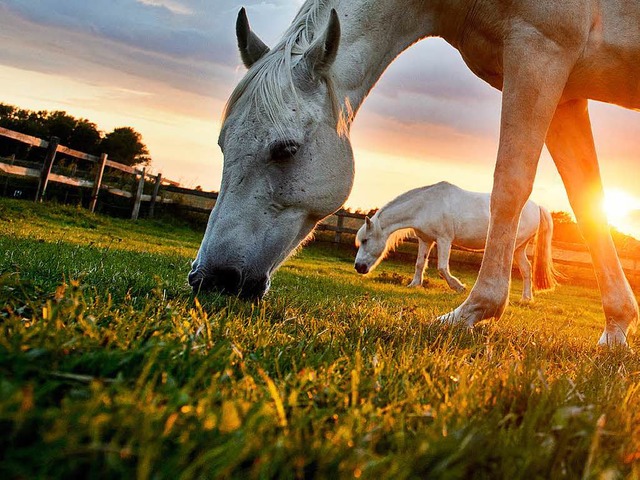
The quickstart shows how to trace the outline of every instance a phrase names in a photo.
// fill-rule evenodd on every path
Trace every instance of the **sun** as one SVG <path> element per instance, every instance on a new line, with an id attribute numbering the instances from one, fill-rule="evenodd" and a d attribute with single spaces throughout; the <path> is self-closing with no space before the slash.
<path id="1" fill-rule="evenodd" d="M 629 219 L 629 215 L 632 211 L 640 209 L 640 200 L 636 197 L 623 190 L 617 189 L 610 189 L 605 191 L 605 196 L 603 204 L 603 209 L 607 216 L 609 223 L 615 227 L 623 231 L 627 230 Z"/>

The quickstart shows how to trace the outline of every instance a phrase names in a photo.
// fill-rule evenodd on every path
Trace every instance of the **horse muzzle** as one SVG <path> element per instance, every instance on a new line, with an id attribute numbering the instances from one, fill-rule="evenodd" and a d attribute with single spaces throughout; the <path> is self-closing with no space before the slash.
<path id="1" fill-rule="evenodd" d="M 257 277 L 246 275 L 237 267 L 229 266 L 221 266 L 205 270 L 193 269 L 188 276 L 188 281 L 193 290 L 194 294 L 211 291 L 217 292 L 228 295 L 237 296 L 245 300 L 256 301 L 262 298 L 268 290 L 270 283 L 268 275 Z"/>
<path id="2" fill-rule="evenodd" d="M 355 270 L 360 274 L 367 274 L 369 271 L 369 267 L 364 263 L 357 262 L 359 263 L 355 263 Z"/>

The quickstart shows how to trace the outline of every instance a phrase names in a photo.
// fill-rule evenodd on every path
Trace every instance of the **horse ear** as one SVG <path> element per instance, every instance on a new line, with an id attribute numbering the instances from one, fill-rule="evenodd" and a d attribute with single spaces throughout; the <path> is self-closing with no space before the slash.
<path id="1" fill-rule="evenodd" d="M 251 31 L 245 8 L 243 6 L 239 11 L 236 23 L 236 33 L 238 46 L 242 60 L 245 66 L 249 68 L 269 51 L 269 47 L 263 43 L 257 35 Z"/>
<path id="2" fill-rule="evenodd" d="M 369 230 L 372 228 L 372 223 L 369 217 L 367 216 L 365 216 L 365 219 L 366 229 Z"/>
<path id="3" fill-rule="evenodd" d="M 325 73 L 329 70 L 337 55 L 340 39 L 341 31 L 339 18 L 335 9 L 331 9 L 328 25 L 324 33 L 316 38 L 305 53 L 305 57 L 312 69 L 319 73 Z"/>

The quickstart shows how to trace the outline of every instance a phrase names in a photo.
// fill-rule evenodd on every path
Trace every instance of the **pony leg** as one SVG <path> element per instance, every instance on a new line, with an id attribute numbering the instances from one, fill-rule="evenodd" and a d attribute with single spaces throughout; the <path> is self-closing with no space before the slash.
<path id="1" fill-rule="evenodd" d="M 532 285 L 532 269 L 531 264 L 526 255 L 526 250 L 529 242 L 528 241 L 516 248 L 514 255 L 514 258 L 517 264 L 523 279 L 523 289 L 521 301 L 526 302 L 530 302 L 533 300 Z"/>
<path id="2" fill-rule="evenodd" d="M 460 306 L 450 313 L 440 317 L 441 321 L 449 323 L 463 323 L 470 327 L 484 319 L 501 317 L 507 304 L 516 235 L 521 211 L 531 192 L 541 151 L 549 124 L 561 97 L 570 71 L 579 54 L 580 45 L 574 44 L 567 48 L 547 38 L 534 28 L 522 30 L 508 40 L 504 48 L 504 63 L 501 129 L 491 200 L 491 216 L 485 252 L 477 280 L 468 297 Z"/>
<path id="3" fill-rule="evenodd" d="M 423 281 L 423 277 L 424 271 L 428 266 L 428 258 L 431 250 L 433 246 L 433 242 L 428 243 L 423 241 L 422 239 L 418 239 L 419 244 L 417 257 L 415 267 L 415 273 L 412 282 L 407 286 L 412 287 L 417 287 L 422 285 Z"/>
<path id="4" fill-rule="evenodd" d="M 449 264 L 451 245 L 451 241 L 447 240 L 439 239 L 437 241 L 438 265 L 438 271 L 440 276 L 448 283 L 449 287 L 459 293 L 466 290 L 466 286 L 458 279 L 449 272 Z"/>
<path id="5" fill-rule="evenodd" d="M 638 305 L 620 264 L 610 232 L 604 211 L 600 208 L 604 195 L 592 133 L 586 100 L 576 100 L 559 106 L 551 124 L 547 137 L 547 145 L 562 179 L 581 231 L 589 247 L 601 295 L 606 324 L 598 344 L 627 344 L 627 334 L 635 328 L 638 318 Z"/>

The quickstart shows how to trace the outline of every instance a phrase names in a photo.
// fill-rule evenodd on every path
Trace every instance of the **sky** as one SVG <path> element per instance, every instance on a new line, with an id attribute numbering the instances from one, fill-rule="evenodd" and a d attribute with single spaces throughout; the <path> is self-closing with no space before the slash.
<path id="1" fill-rule="evenodd" d="M 192 188 L 219 189 L 223 157 L 216 143 L 224 103 L 245 71 L 236 48 L 235 19 L 240 6 L 246 7 L 252 28 L 267 44 L 275 44 L 303 2 L 295 0 L 232 1 L 221 0 L 0 0 L 0 101 L 28 109 L 64 110 L 75 116 L 89 119 L 106 133 L 119 126 L 131 126 L 141 133 L 153 159 L 152 170 Z M 498 138 L 501 95 L 469 72 L 456 50 L 440 39 L 427 39 L 410 48 L 392 63 L 365 102 L 353 124 L 351 135 L 356 164 L 355 186 L 345 206 L 364 209 L 379 207 L 406 190 L 446 180 L 473 191 L 490 192 Z M 612 225 L 640 238 L 640 184 L 637 173 L 640 150 L 640 114 L 613 106 L 592 102 L 590 110 Z M 564 189 L 547 151 L 543 152 L 531 199 L 552 210 L 570 210 Z"/>

